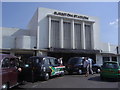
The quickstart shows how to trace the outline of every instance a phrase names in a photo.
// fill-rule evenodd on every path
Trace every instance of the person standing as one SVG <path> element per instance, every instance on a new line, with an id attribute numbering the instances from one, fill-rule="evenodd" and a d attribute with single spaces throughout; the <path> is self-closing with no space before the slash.
<path id="1" fill-rule="evenodd" d="M 89 65 L 89 69 L 92 75 L 93 75 L 92 64 L 93 59 L 89 58 L 88 57 Z"/>
<path id="2" fill-rule="evenodd" d="M 58 61 L 61 67 L 63 64 L 63 60 L 62 62 L 63 57 L 62 57 L 58 59 Z"/>
<path id="3" fill-rule="evenodd" d="M 83 65 L 85 72 L 85 73 L 86 78 L 89 74 L 89 62 L 87 57 L 85 57 L 84 60 Z"/>

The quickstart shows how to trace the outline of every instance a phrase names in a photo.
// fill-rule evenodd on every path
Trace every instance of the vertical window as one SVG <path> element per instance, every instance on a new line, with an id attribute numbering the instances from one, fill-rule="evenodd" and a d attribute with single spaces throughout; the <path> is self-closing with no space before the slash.
<path id="1" fill-rule="evenodd" d="M 85 41 L 86 49 L 91 49 L 91 45 L 92 47 L 91 42 L 91 26 L 89 25 L 85 25 Z"/>
<path id="2" fill-rule="evenodd" d="M 117 61 L 117 57 L 112 57 L 112 61 Z"/>
<path id="3" fill-rule="evenodd" d="M 103 63 L 106 61 L 110 61 L 110 57 L 103 57 Z"/>
<path id="4" fill-rule="evenodd" d="M 59 21 L 53 20 L 51 20 L 51 46 L 55 48 L 59 48 L 60 46 L 60 32 L 59 25 Z"/>
<path id="5" fill-rule="evenodd" d="M 81 41 L 81 24 L 76 24 L 74 25 L 75 35 L 75 46 L 77 49 L 81 49 L 82 48 Z"/>
<path id="6" fill-rule="evenodd" d="M 71 23 L 67 22 L 64 22 L 63 24 L 64 36 L 64 48 L 71 48 Z"/>

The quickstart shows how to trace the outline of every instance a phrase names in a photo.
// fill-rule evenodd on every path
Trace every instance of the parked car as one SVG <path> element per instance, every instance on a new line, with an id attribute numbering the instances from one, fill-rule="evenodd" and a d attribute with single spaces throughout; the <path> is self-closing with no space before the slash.
<path id="1" fill-rule="evenodd" d="M 35 82 L 33 81 L 40 79 L 47 80 L 52 76 L 59 75 L 63 76 L 61 75 L 64 75 L 64 70 L 65 66 L 60 66 L 57 59 L 53 57 L 43 56 L 33 56 L 28 59 L 26 65 L 25 63 L 24 73 L 26 77 L 26 81 L 30 81 Z"/>
<path id="2" fill-rule="evenodd" d="M 107 78 L 120 79 L 120 64 L 118 62 L 114 61 L 107 61 L 103 63 L 102 68 L 100 73 L 100 77 L 103 81 L 106 77 Z"/>
<path id="3" fill-rule="evenodd" d="M 16 85 L 18 85 L 18 72 L 17 68 L 19 59 L 15 56 L 7 54 L 0 54 L 0 68 L 1 66 L 0 73 L 0 80 L 2 81 L 2 85 L 1 83 L 0 88 L 11 88 Z"/>
<path id="4" fill-rule="evenodd" d="M 83 74 L 84 72 L 83 64 L 83 60 L 82 57 L 73 57 L 69 59 L 67 65 L 66 64 L 66 69 L 70 75 L 71 74 L 74 72 L 77 72 L 79 74 Z M 93 72 L 98 73 L 100 72 L 101 66 L 97 64 L 93 64 L 92 66 Z"/>
<path id="5" fill-rule="evenodd" d="M 70 58 L 67 64 L 66 68 L 69 74 L 73 74 L 71 73 L 76 72 L 79 74 L 82 74 L 83 70 L 83 62 L 82 57 L 72 57 L 74 58 Z"/>

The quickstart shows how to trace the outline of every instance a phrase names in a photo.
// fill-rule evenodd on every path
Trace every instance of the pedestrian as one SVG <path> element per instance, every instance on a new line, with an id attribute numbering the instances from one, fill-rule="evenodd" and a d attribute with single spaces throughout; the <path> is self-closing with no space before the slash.
<path id="1" fill-rule="evenodd" d="M 24 80 L 25 79 L 23 70 L 24 66 L 23 60 L 22 60 L 21 56 L 17 57 L 19 58 L 18 64 L 19 63 L 17 67 L 18 69 L 18 82 L 22 84 L 23 84 Z"/>
<path id="2" fill-rule="evenodd" d="M 89 58 L 88 57 L 89 65 L 89 69 L 92 75 L 93 75 L 92 65 L 93 59 Z"/>
<path id="3" fill-rule="evenodd" d="M 63 64 L 63 60 L 62 62 L 63 57 L 62 57 L 58 59 L 58 63 L 60 64 L 61 67 Z"/>
<path id="4" fill-rule="evenodd" d="M 84 60 L 83 65 L 85 73 L 85 77 L 87 77 L 89 74 L 89 62 L 87 57 L 86 57 L 82 60 Z"/>

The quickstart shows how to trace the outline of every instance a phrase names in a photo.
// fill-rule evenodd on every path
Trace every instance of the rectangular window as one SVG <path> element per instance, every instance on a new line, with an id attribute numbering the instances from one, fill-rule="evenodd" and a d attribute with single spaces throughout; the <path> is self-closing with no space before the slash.
<path id="1" fill-rule="evenodd" d="M 110 61 L 110 57 L 103 57 L 103 63 L 106 61 Z"/>
<path id="2" fill-rule="evenodd" d="M 81 24 L 74 24 L 75 36 L 75 46 L 77 49 L 81 49 L 82 48 L 81 37 Z"/>
<path id="3" fill-rule="evenodd" d="M 91 49 L 91 45 L 92 47 L 91 42 L 91 26 L 89 25 L 85 25 L 85 41 L 86 49 Z"/>
<path id="4" fill-rule="evenodd" d="M 71 23 L 67 22 L 64 22 L 63 24 L 64 36 L 64 48 L 71 48 Z"/>
<path id="5" fill-rule="evenodd" d="M 117 61 L 117 57 L 112 57 L 112 61 Z"/>
<path id="6" fill-rule="evenodd" d="M 60 46 L 60 32 L 59 25 L 59 21 L 53 20 L 51 20 L 51 46 L 55 48 L 59 48 Z"/>

